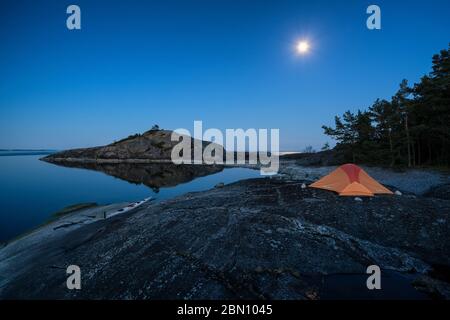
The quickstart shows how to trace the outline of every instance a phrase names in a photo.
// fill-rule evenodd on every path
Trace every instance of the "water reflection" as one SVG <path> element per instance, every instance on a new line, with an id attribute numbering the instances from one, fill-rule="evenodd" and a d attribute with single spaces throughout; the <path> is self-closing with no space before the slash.
<path id="1" fill-rule="evenodd" d="M 21 155 L 0 156 L 0 202 L 2 206 L 0 213 L 0 242 L 10 239 L 43 223 L 49 219 L 53 213 L 70 205 L 95 202 L 100 205 L 114 203 L 137 201 L 150 197 L 154 197 L 156 201 L 170 199 L 189 192 L 196 192 L 210 189 L 220 183 L 229 184 L 240 180 L 260 177 L 259 171 L 245 168 L 227 168 L 191 165 L 176 166 L 172 164 L 153 164 L 141 165 L 125 164 L 77 165 L 70 163 L 65 165 L 39 161 L 40 155 Z"/>
<path id="2" fill-rule="evenodd" d="M 66 167 L 89 169 L 102 172 L 106 174 L 129 182 L 135 184 L 143 184 L 151 188 L 153 192 L 158 193 L 160 188 L 167 187 L 172 187 L 182 183 L 188 182 L 196 178 L 205 176 L 219 172 L 223 170 L 223 166 L 209 165 L 177 165 L 170 163 L 141 164 L 123 163 L 86 163 L 64 162 L 52 163 L 54 164 Z"/>

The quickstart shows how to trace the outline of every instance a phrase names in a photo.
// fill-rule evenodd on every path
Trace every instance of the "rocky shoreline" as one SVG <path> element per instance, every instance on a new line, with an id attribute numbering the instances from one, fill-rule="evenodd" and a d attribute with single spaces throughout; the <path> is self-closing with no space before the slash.
<path id="1" fill-rule="evenodd" d="M 410 194 L 399 196 L 379 196 L 356 201 L 352 198 L 338 197 L 335 193 L 303 187 L 311 181 L 288 177 L 286 173 L 279 177 L 246 180 L 201 192 L 189 193 L 167 201 L 146 204 L 127 213 L 75 227 L 61 228 L 37 241 L 32 241 L 33 233 L 0 249 L 0 299 L 7 299 L 234 299 L 277 299 L 380 298 L 397 299 L 403 297 L 413 299 L 450 298 L 450 240 L 450 199 Z M 372 264 L 380 265 L 383 276 L 383 290 L 368 291 L 365 284 L 367 278 L 366 267 Z M 65 287 L 66 275 L 65 268 L 72 264 L 79 265 L 82 271 L 82 290 L 69 290 Z M 76 215 L 86 215 L 86 211 L 80 210 Z"/>
<path id="2" fill-rule="evenodd" d="M 82 158 L 73 158 L 69 157 L 65 158 L 53 157 L 47 156 L 47 157 L 40 159 L 49 163 L 62 164 L 69 163 L 90 164 L 94 163 L 103 164 L 118 164 L 122 163 L 139 164 L 145 164 L 172 163 L 171 159 L 114 159 L 116 158 L 108 159 Z"/>

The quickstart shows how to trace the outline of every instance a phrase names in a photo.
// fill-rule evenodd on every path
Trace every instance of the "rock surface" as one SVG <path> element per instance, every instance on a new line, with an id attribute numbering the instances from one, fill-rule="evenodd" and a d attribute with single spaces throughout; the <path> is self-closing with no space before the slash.
<path id="1" fill-rule="evenodd" d="M 167 201 L 148 205 L 133 212 L 93 223 L 28 246 L 25 238 L 0 249 L 0 298 L 105 299 L 227 299 L 241 298 L 262 299 L 318 299 L 331 296 L 336 286 L 336 278 L 356 275 L 351 292 L 353 299 L 367 293 L 365 272 L 368 265 L 377 264 L 388 276 L 383 279 L 384 290 L 369 293 L 375 297 L 386 297 L 389 286 L 401 287 L 408 297 L 425 298 L 414 287 L 430 293 L 435 297 L 446 297 L 449 291 L 448 275 L 450 244 L 450 201 L 437 198 L 381 196 L 356 201 L 352 198 L 341 197 L 326 191 L 301 187 L 303 181 L 264 178 L 247 180 L 202 192 L 192 193 Z M 70 291 L 66 287 L 66 267 L 73 264 L 80 266 L 82 273 L 82 289 Z M 435 271 L 438 264 L 440 272 Z"/>
<path id="2" fill-rule="evenodd" d="M 448 200 L 450 200 L 450 183 L 448 183 L 446 184 L 441 185 L 431 188 L 427 193 L 426 191 L 425 196 L 430 197 L 443 199 Z"/>

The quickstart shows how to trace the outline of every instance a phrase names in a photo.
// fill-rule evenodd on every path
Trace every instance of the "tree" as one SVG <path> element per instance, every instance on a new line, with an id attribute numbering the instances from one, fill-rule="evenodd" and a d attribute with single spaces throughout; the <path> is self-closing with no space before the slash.
<path id="1" fill-rule="evenodd" d="M 327 142 L 322 146 L 321 151 L 326 151 L 330 149 L 330 146 L 328 142 Z"/>
<path id="2" fill-rule="evenodd" d="M 377 99 L 373 105 L 369 109 L 370 117 L 375 125 L 374 130 L 374 138 L 380 152 L 380 156 L 384 158 L 389 158 L 390 167 L 394 165 L 396 159 L 396 155 L 394 151 L 393 133 L 396 132 L 399 121 L 398 117 L 391 102 L 384 100 Z"/>
<path id="3" fill-rule="evenodd" d="M 349 110 L 341 117 L 335 116 L 335 128 L 324 126 L 322 126 L 325 134 L 330 136 L 336 140 L 337 144 L 336 146 L 347 158 L 350 153 L 353 161 L 354 161 L 354 154 L 351 149 L 351 145 L 355 142 L 354 137 L 352 131 L 352 127 L 354 120 L 353 114 Z"/>
<path id="4" fill-rule="evenodd" d="M 316 152 L 313 148 L 312 146 L 307 146 L 303 151 L 303 153 L 314 153 Z"/>
<path id="5" fill-rule="evenodd" d="M 396 105 L 401 116 L 402 121 L 404 125 L 406 141 L 408 167 L 412 166 L 411 141 L 409 123 L 409 118 L 410 110 L 409 110 L 410 101 L 408 98 L 412 91 L 408 86 L 408 82 L 405 78 L 401 83 L 399 89 L 395 95 L 392 99 L 392 103 Z"/>
<path id="6" fill-rule="evenodd" d="M 433 56 L 432 61 L 433 65 L 430 74 L 423 77 L 419 83 L 414 85 L 413 90 L 414 101 L 413 110 L 414 115 L 417 119 L 415 131 L 417 135 L 418 152 L 421 162 L 426 162 L 430 164 L 434 164 L 450 166 L 450 156 L 449 152 L 450 146 L 450 131 L 449 127 L 450 119 L 450 51 L 448 48 Z"/>
<path id="7" fill-rule="evenodd" d="M 355 115 L 349 111 L 345 112 L 341 117 L 335 116 L 335 127 L 322 126 L 324 133 L 337 141 L 336 150 L 344 155 L 344 158 L 349 159 L 354 162 L 358 161 L 370 163 L 413 166 L 425 164 L 450 166 L 450 52 L 449 48 L 432 57 L 432 71 L 411 88 L 406 80 L 402 81 L 398 90 L 390 101 L 377 99 L 367 112 L 359 110 Z"/>

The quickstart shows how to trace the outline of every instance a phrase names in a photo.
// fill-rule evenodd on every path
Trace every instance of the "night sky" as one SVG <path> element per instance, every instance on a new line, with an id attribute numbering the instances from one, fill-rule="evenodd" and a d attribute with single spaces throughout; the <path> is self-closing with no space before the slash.
<path id="1" fill-rule="evenodd" d="M 154 124 L 167 129 L 185 128 L 193 130 L 193 120 L 202 120 L 204 128 L 280 128 L 281 150 L 300 150 L 308 144 L 318 148 L 330 139 L 324 135 L 320 126 L 333 124 L 334 115 L 369 107 L 376 98 L 391 98 L 403 78 L 413 83 L 430 70 L 432 55 L 447 47 L 450 40 L 450 0 L 409 1 L 290 1 L 234 0 L 126 1 L 77 0 L 69 1 L 31 1 L 5 0 L 0 2 L 0 148 L 49 148 L 60 149 L 102 145 L 138 132 L 146 131 Z M 371 31 L 366 28 L 366 8 L 371 4 L 380 5 L 382 15 L 382 29 Z M 81 30 L 70 31 L 66 27 L 66 9 L 71 3 L 81 7 Z M 306 38 L 312 49 L 306 54 L 299 56 L 295 50 L 296 42 Z"/>

